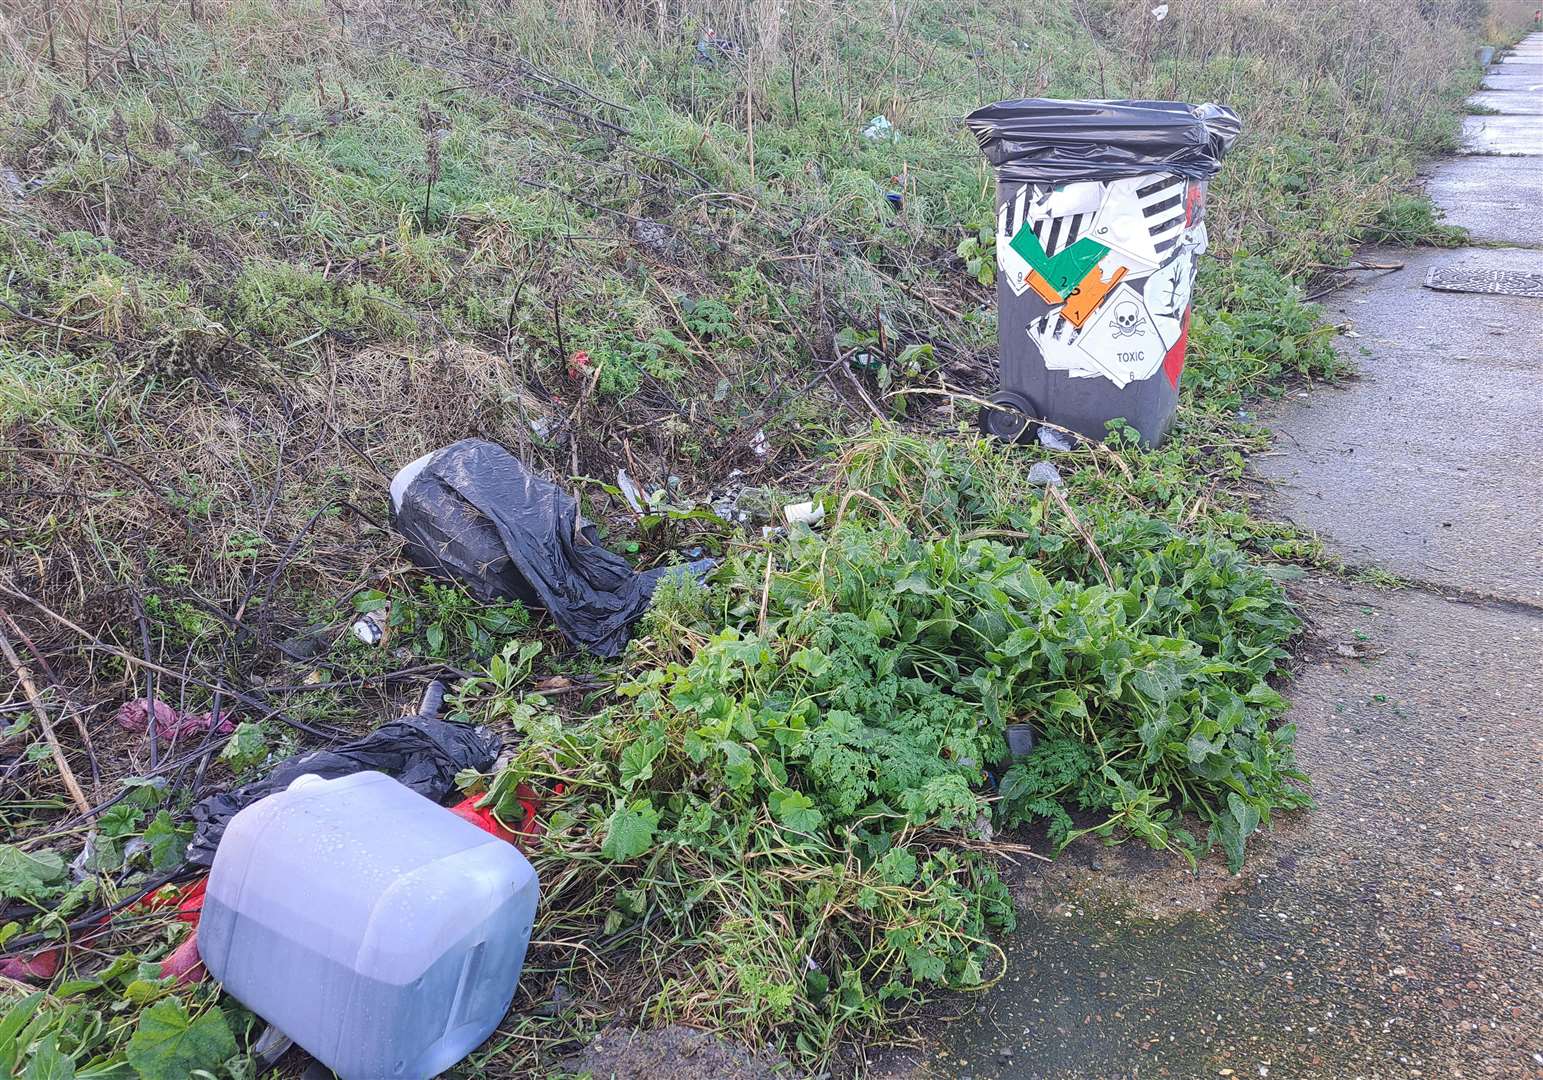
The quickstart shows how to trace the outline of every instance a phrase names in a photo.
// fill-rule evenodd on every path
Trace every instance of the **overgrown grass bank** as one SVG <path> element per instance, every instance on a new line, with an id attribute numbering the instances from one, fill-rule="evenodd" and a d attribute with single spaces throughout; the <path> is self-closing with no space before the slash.
<path id="1" fill-rule="evenodd" d="M 71 0 L 0 15 L 0 84 L 13 107 L 0 136 L 0 627 L 36 678 L 60 751 L 19 692 L 0 702 L 0 948 L 73 941 L 45 994 L 0 1011 L 0 1075 L 249 1075 L 253 1018 L 212 989 L 179 989 L 157 966 L 182 926 L 140 906 L 84 945 L 79 936 L 176 867 L 191 801 L 317 739 L 371 727 L 445 667 L 471 674 L 456 707 L 505 731 L 517 753 L 499 776 L 463 778 L 511 813 L 521 783 L 545 789 L 541 919 L 516 1010 L 470 1068 L 521 1074 L 550 1068 L 608 1019 L 703 1024 L 817 1067 L 900 1022 L 932 991 L 986 986 L 1003 972 L 993 940 L 1014 918 L 998 869 L 1019 823 L 1044 822 L 1054 845 L 1084 831 L 1240 865 L 1253 831 L 1309 801 L 1273 681 L 1297 624 L 1278 582 L 1312 545 L 1251 512 L 1241 470 L 1266 436 L 1250 423 L 1251 399 L 1345 371 L 1302 287 L 1365 238 L 1411 243 L 1452 237 L 1410 190 L 1417 162 L 1454 144 L 1476 41 L 1518 12 L 1465 0 L 1186 1 L 1158 23 L 1143 3 L 829 4 L 360 4 Z M 983 101 L 1027 94 L 1222 99 L 1244 115 L 1245 136 L 1210 190 L 1212 254 L 1202 272 L 1177 432 L 1161 451 L 1138 452 L 1122 432 L 1070 454 L 984 445 L 959 429 L 993 371 L 992 182 L 958 118 Z M 518 605 L 487 609 L 406 569 L 385 522 L 384 477 L 419 453 L 472 434 L 494 439 L 578 490 L 614 545 L 650 565 L 702 545 L 725 559 L 707 587 L 669 584 L 621 665 L 576 656 Z M 235 734 L 162 747 L 116 726 L 116 704 L 146 695 L 239 720 Z M 762 540 L 768 510 L 814 491 L 828 511 L 822 529 Z M 390 610 L 390 648 L 366 648 L 345 627 L 362 610 Z M 640 517 L 613 495 L 618 467 L 658 497 Z M 1039 747 L 1016 764 L 1006 756 L 1005 725 L 1035 726 Z M 1038 458 L 1055 461 L 1066 484 L 1047 491 L 1022 478 Z M 731 494 L 751 513 L 747 528 L 712 513 Z M 58 760 L 79 778 L 88 813 L 73 806 Z M 864 134 L 882 114 L 898 138 Z"/>

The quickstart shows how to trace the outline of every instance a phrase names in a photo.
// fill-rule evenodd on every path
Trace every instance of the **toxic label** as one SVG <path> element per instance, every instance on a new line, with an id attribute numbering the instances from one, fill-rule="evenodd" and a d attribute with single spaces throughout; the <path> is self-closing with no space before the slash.
<path id="1" fill-rule="evenodd" d="M 1159 333 L 1139 291 L 1122 282 L 1110 295 L 1106 301 L 1085 325 L 1075 341 L 1078 349 L 1085 354 L 1087 364 L 1122 388 L 1132 381 L 1141 381 L 1151 376 L 1163 362 L 1168 346 Z"/>

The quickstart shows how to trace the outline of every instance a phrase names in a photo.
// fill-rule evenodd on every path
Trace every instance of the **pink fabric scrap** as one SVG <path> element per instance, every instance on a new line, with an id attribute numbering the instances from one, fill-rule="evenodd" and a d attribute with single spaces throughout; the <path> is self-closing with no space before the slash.
<path id="1" fill-rule="evenodd" d="M 48 982 L 57 970 L 61 951 L 57 947 L 44 950 L 29 957 L 24 956 L 8 957 L 0 961 L 0 976 L 20 981 Z"/>
<path id="2" fill-rule="evenodd" d="M 159 739 L 172 740 L 206 732 L 214 725 L 216 734 L 231 734 L 234 730 L 234 722 L 224 713 L 216 726 L 211 712 L 195 713 L 184 713 L 157 699 L 153 702 L 156 719 L 156 731 Z M 148 730 L 146 699 L 140 698 L 123 703 L 116 715 L 117 723 L 125 729 L 143 732 Z"/>

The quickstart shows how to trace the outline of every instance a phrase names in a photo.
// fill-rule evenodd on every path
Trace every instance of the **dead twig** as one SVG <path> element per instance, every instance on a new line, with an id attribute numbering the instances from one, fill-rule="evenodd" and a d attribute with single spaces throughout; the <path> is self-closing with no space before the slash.
<path id="1" fill-rule="evenodd" d="M 763 590 L 760 601 L 758 623 L 758 633 L 765 635 L 768 612 L 769 597 L 774 565 L 774 555 L 768 551 L 766 570 L 763 585 Z"/>
<path id="2" fill-rule="evenodd" d="M 1121 471 L 1127 480 L 1134 480 L 1134 475 L 1121 456 L 1106 443 L 1092 439 L 1077 431 L 1046 420 L 1030 420 L 1033 425 L 1060 432 L 1094 450 L 1107 455 Z M 985 398 L 966 393 L 931 387 L 907 387 L 887 392 L 886 398 L 915 394 L 943 396 L 979 405 L 983 408 L 998 408 L 994 403 Z"/>
<path id="3" fill-rule="evenodd" d="M 1332 281 L 1308 294 L 1303 298 L 1307 301 L 1312 301 L 1345 287 L 1346 283 L 1334 276 L 1360 271 L 1365 272 L 1375 272 L 1383 275 L 1403 269 L 1405 262 L 1383 264 L 1353 264 L 1346 266 L 1337 266 L 1319 263 L 1309 264 L 1311 267 L 1325 271 Z"/>
<path id="4" fill-rule="evenodd" d="M 43 654 L 25 631 L 7 612 L 0 610 L 0 617 L 21 642 L 23 646 L 37 663 L 44 676 L 63 693 L 62 685 Z M 82 718 L 82 710 L 72 702 L 68 714 L 74 725 L 89 759 L 92 773 L 93 795 L 100 797 L 99 787 L 101 780 L 100 767 L 88 729 Z"/>
<path id="5" fill-rule="evenodd" d="M 411 666 L 373 675 L 309 683 L 263 686 L 263 691 L 270 693 L 306 693 L 340 689 L 355 689 L 370 685 L 402 681 L 425 675 L 452 676 L 458 679 L 469 679 L 477 677 L 472 672 L 437 663 Z"/>
<path id="6" fill-rule="evenodd" d="M 1318 262 L 1307 264 L 1309 268 L 1327 270 L 1335 272 L 1368 271 L 1390 271 L 1403 269 L 1406 264 L 1402 262 L 1390 263 L 1353 263 L 1345 266 Z"/>
<path id="7" fill-rule="evenodd" d="M 894 528 L 903 528 L 902 522 L 882 501 L 865 490 L 855 488 L 846 492 L 840 503 L 832 526 L 832 530 L 839 526 L 849 505 L 853 498 L 862 498 L 867 500 L 877 507 Z"/>
<path id="8" fill-rule="evenodd" d="M 698 356 L 707 362 L 713 369 L 720 379 L 727 378 L 721 367 L 715 361 L 690 326 L 673 298 L 656 277 L 651 276 L 650 280 L 656 289 L 669 305 L 676 318 L 678 324 L 691 341 Z"/>
<path id="9" fill-rule="evenodd" d="M 152 770 L 158 768 L 160 755 L 159 748 L 158 724 L 155 720 L 156 714 L 155 703 L 155 683 L 153 674 L 147 671 L 145 681 L 144 703 L 148 720 L 147 725 L 150 765 Z M 142 602 L 137 593 L 130 590 L 130 596 L 139 628 L 144 659 L 148 662 L 152 661 L 153 655 L 148 617 Z"/>
<path id="10" fill-rule="evenodd" d="M 170 504 L 161 490 L 140 470 L 120 459 L 112 456 L 84 451 L 64 449 L 48 446 L 31 446 L 9 444 L 0 446 L 0 453 L 29 454 L 44 456 L 54 455 L 79 458 L 101 462 L 126 473 L 138 481 L 164 504 L 174 517 L 179 516 L 177 511 Z"/>
<path id="11" fill-rule="evenodd" d="M 175 671 L 137 656 L 117 646 L 110 644 L 35 598 L 0 581 L 0 592 L 26 604 L 55 622 L 85 639 L 90 648 L 112 655 L 124 662 L 161 675 L 227 694 L 253 708 L 262 710 L 289 726 L 328 742 L 342 737 L 344 732 L 319 728 L 275 710 L 258 696 L 237 690 L 222 683 Z"/>
<path id="12" fill-rule="evenodd" d="M 633 223 L 643 223 L 645 219 L 629 213 L 589 201 L 558 186 L 522 176 L 513 176 L 514 181 L 539 190 L 545 190 L 599 213 L 609 214 Z"/>
<path id="13" fill-rule="evenodd" d="M 20 310 L 7 301 L 0 299 L 0 306 L 8 310 L 15 316 L 40 327 L 86 337 L 109 344 L 118 345 L 119 343 L 116 339 L 88 330 L 38 318 Z"/>
<path id="14" fill-rule="evenodd" d="M 837 365 L 841 370 L 844 376 L 874 416 L 882 422 L 888 419 L 857 378 L 850 365 L 849 358 L 860 350 L 850 349 L 839 355 Z"/>
<path id="15" fill-rule="evenodd" d="M 0 627 L 0 651 L 15 672 L 22 689 L 39 720 L 44 737 L 49 746 L 52 757 L 66 788 L 77 808 L 83 815 L 90 815 L 91 804 L 80 787 L 56 736 L 51 719 L 27 668 L 23 665 L 4 629 Z"/>
<path id="16" fill-rule="evenodd" d="M 1075 514 L 1069 503 L 1054 484 L 1046 488 L 1047 493 L 1053 498 L 1072 524 L 1075 530 L 1093 555 L 1098 563 L 1109 586 L 1113 589 L 1114 585 L 1111 571 L 1100 549 L 1090 532 Z"/>

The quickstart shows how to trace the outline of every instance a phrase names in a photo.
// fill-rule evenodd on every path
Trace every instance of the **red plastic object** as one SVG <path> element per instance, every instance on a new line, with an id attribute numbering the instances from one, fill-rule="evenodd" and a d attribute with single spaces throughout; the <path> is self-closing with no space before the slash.
<path id="1" fill-rule="evenodd" d="M 494 814 L 491 807 L 477 808 L 475 804 L 483 796 L 471 796 L 451 808 L 452 812 L 494 836 L 521 847 L 521 838 L 533 838 L 539 836 L 543 830 L 538 817 L 542 802 L 540 794 L 528 784 L 522 784 L 515 790 L 523 812 L 521 823 L 513 831 L 503 824 Z M 553 789 L 556 794 L 562 794 L 566 786 L 558 783 Z"/>
<path id="2" fill-rule="evenodd" d="M 1163 369 L 1172 386 L 1177 390 L 1181 373 L 1184 366 L 1191 315 L 1191 310 L 1186 307 L 1180 336 L 1165 356 L 1163 363 Z"/>
<path id="3" fill-rule="evenodd" d="M 1204 210 L 1205 186 L 1192 180 L 1188 186 L 1186 197 L 1186 225 L 1192 225 L 1196 223 L 1200 212 Z"/>
<path id="4" fill-rule="evenodd" d="M 178 912 L 177 919 L 196 927 L 200 917 L 208 880 L 206 875 L 182 888 L 177 904 Z"/>
<path id="5" fill-rule="evenodd" d="M 491 807 L 478 808 L 474 805 L 482 796 L 471 796 L 451 808 L 451 812 L 492 835 L 508 842 L 518 845 L 519 835 L 505 827 L 494 815 Z"/>
<path id="6" fill-rule="evenodd" d="M 178 986 L 203 982 L 208 976 L 197 947 L 197 932 L 196 928 L 162 961 L 159 971 L 161 978 L 174 977 Z"/>
<path id="7" fill-rule="evenodd" d="M 61 949 L 57 948 L 50 948 L 28 957 L 17 956 L 0 960 L 0 976 L 20 981 L 31 980 L 46 982 L 51 979 L 58 969 Z"/>
<path id="8" fill-rule="evenodd" d="M 174 906 L 177 910 L 176 919 L 190 925 L 196 925 L 199 919 L 207 885 L 207 875 L 180 887 L 164 887 L 144 896 L 135 906 L 142 909 L 159 910 Z"/>
<path id="9" fill-rule="evenodd" d="M 235 729 L 235 723 L 229 716 L 222 716 L 217 725 L 211 712 L 197 714 L 181 712 L 164 702 L 152 699 L 157 734 L 160 739 L 171 740 L 203 733 L 214 727 L 216 734 L 231 734 Z M 122 705 L 116 715 L 117 722 L 125 729 L 141 732 L 147 731 L 152 710 L 145 699 L 135 699 Z"/>

